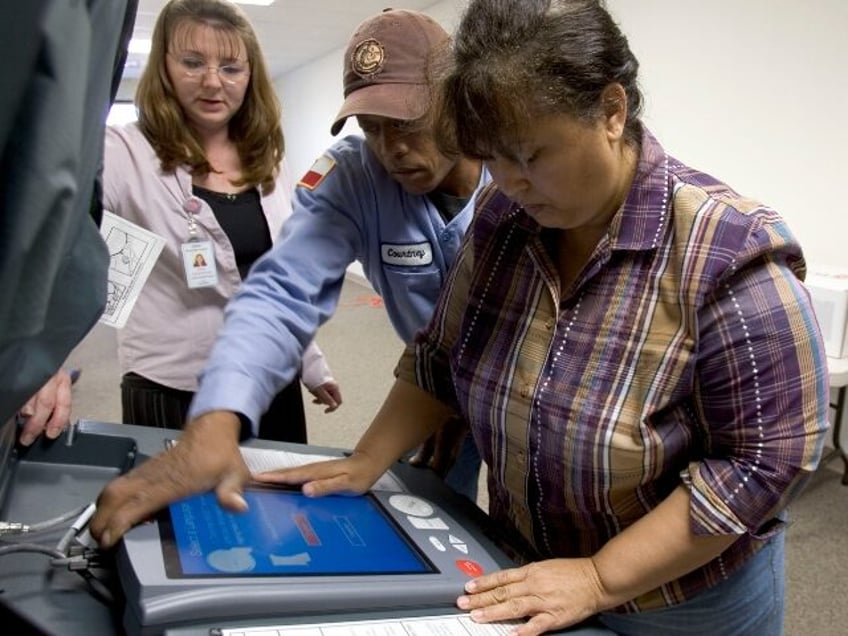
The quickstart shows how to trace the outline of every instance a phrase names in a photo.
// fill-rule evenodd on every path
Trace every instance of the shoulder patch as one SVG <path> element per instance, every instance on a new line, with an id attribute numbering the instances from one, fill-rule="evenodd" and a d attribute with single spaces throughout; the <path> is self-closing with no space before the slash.
<path id="1" fill-rule="evenodd" d="M 300 180 L 297 185 L 313 190 L 317 187 L 332 170 L 336 166 L 336 162 L 331 158 L 325 155 L 318 158 Z"/>

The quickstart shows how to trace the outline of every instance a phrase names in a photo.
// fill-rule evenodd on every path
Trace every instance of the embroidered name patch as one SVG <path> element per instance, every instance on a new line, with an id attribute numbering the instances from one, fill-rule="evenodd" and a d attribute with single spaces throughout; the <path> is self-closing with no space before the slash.
<path id="1" fill-rule="evenodd" d="M 383 263 L 391 265 L 402 266 L 422 266 L 431 264 L 433 260 L 432 245 L 428 242 L 414 244 L 381 244 L 381 254 Z"/>
<path id="2" fill-rule="evenodd" d="M 335 167 L 336 163 L 333 159 L 327 156 L 322 156 L 315 161 L 311 167 L 303 176 L 300 180 L 297 185 L 305 187 L 313 191 Z"/>

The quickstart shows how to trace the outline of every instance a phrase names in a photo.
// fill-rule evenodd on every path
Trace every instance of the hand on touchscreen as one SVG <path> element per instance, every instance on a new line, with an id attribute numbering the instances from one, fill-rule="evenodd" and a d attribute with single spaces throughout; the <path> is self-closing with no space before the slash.
<path id="1" fill-rule="evenodd" d="M 234 413 L 216 411 L 202 415 L 188 424 L 180 437 L 179 444 L 145 462 L 125 475 L 110 482 L 98 497 L 97 511 L 90 524 L 90 532 L 102 547 L 112 547 L 124 533 L 170 503 L 198 493 L 214 490 L 220 506 L 232 511 L 243 511 L 248 507 L 242 495 L 244 486 L 250 479 L 250 473 L 242 458 L 238 444 L 240 422 Z"/>
<path id="2" fill-rule="evenodd" d="M 383 465 L 364 453 L 355 451 L 352 455 L 340 459 L 323 461 L 296 467 L 256 474 L 253 477 L 256 482 L 288 485 L 292 486 L 301 485 L 303 494 L 309 497 L 318 497 L 332 494 L 353 495 L 364 494 L 377 481 L 384 471 Z"/>

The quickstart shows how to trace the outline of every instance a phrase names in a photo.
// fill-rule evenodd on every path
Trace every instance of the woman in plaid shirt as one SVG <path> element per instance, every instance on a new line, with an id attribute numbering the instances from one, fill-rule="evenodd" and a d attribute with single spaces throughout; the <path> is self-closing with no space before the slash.
<path id="1" fill-rule="evenodd" d="M 483 158 L 495 182 L 478 196 L 475 216 L 431 322 L 400 362 L 398 379 L 381 412 L 349 459 L 268 477 L 271 481 L 303 482 L 307 494 L 364 490 L 400 455 L 430 434 L 447 413 L 458 412 L 468 421 L 489 472 L 490 514 L 524 566 L 471 580 L 457 604 L 481 622 L 529 616 L 514 633 L 526 636 L 572 625 L 593 615 L 616 634 L 778 635 L 783 631 L 783 513 L 819 463 L 828 422 L 826 358 L 809 298 L 801 282 L 805 269 L 801 248 L 778 213 L 669 156 L 640 120 L 642 98 L 637 85 L 638 63 L 611 16 L 597 0 L 478 0 L 471 2 L 455 37 L 453 63 L 446 72 L 440 121 L 445 138 L 464 155 Z"/>

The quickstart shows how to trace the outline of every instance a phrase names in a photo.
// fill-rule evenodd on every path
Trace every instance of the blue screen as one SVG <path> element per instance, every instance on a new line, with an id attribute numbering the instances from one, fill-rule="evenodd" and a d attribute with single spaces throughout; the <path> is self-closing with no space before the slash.
<path id="1" fill-rule="evenodd" d="M 222 576 L 352 575 L 357 574 L 417 573 L 434 571 L 431 565 L 408 541 L 371 496 L 307 498 L 298 491 L 249 489 L 244 494 L 250 509 L 245 513 L 230 513 L 219 506 L 212 492 L 173 503 L 169 508 L 169 519 L 161 519 L 160 525 L 167 575 L 172 578 Z"/>

